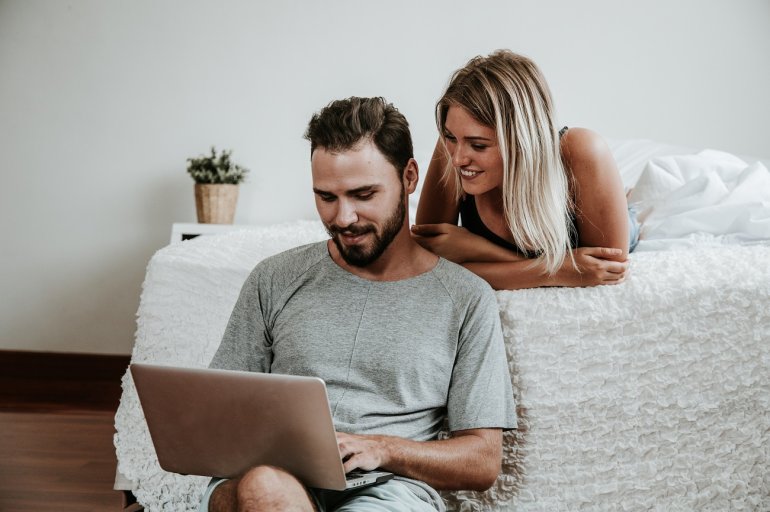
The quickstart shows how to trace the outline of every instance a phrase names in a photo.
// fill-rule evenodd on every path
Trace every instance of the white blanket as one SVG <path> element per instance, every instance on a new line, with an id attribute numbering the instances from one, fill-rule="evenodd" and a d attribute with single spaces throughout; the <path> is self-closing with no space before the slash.
<path id="1" fill-rule="evenodd" d="M 629 202 L 637 205 L 643 224 L 641 250 L 659 249 L 678 245 L 709 242 L 713 244 L 754 243 L 760 241 L 770 241 L 770 172 L 758 161 L 749 166 L 741 159 L 727 153 L 706 150 L 694 155 L 667 156 L 654 158 L 647 163 L 629 197 Z"/>

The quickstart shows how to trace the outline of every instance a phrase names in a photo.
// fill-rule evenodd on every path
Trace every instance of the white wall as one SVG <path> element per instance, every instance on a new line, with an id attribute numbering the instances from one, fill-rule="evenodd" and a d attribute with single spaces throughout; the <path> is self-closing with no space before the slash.
<path id="1" fill-rule="evenodd" d="M 314 216 L 304 129 L 311 114 L 332 99 L 352 95 L 384 95 L 410 118 L 419 155 L 428 152 L 436 140 L 432 109 L 451 72 L 472 56 L 505 46 L 535 58 L 549 78 L 564 124 L 590 127 L 611 138 L 647 138 L 694 147 L 710 147 L 751 155 L 770 157 L 770 29 L 770 1 L 754 0 L 723 2 L 649 0 L 645 2 L 606 0 L 537 2 L 509 0 L 470 3 L 466 1 L 318 1 L 254 2 L 0 0 L 0 218 L 2 223 L 0 279 L 0 349 L 130 353 L 145 265 L 155 250 L 166 244 L 172 222 L 194 222 L 192 182 L 185 172 L 185 158 L 205 152 L 210 144 L 233 149 L 234 160 L 252 169 L 251 181 L 242 187 L 236 223 L 264 223 Z"/>

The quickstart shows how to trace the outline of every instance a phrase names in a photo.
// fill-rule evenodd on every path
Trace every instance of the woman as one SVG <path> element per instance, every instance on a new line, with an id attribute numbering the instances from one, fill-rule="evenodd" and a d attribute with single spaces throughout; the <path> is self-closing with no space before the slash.
<path id="1" fill-rule="evenodd" d="M 552 101 L 546 81 L 533 61 L 504 49 L 485 57 L 476 57 L 454 74 L 435 111 L 440 136 L 426 176 L 412 232 L 421 245 L 446 258 L 465 266 L 488 281 L 496 289 L 514 289 L 544 286 L 588 286 L 623 283 L 628 268 L 627 255 L 638 239 L 638 226 L 628 209 L 622 182 L 610 150 L 598 134 L 584 128 L 557 129 Z"/>

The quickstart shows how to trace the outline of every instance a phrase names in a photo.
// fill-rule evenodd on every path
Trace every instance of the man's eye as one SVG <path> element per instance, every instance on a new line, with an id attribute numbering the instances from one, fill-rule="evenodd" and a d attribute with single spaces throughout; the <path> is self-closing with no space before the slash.
<path id="1" fill-rule="evenodd" d="M 356 197 L 359 200 L 365 201 L 370 199 L 373 197 L 374 193 L 373 192 L 369 192 L 367 193 L 357 194 Z"/>
<path id="2" fill-rule="evenodd" d="M 335 196 L 329 195 L 319 194 L 319 198 L 324 202 L 332 202 L 335 200 Z"/>

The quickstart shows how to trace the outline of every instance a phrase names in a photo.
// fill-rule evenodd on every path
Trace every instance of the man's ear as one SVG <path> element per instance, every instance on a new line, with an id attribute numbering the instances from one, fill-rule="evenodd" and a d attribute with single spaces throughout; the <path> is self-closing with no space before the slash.
<path id="1" fill-rule="evenodd" d="M 418 165 L 415 159 L 411 158 L 408 162 L 404 170 L 403 175 L 403 183 L 404 187 L 408 194 L 413 193 L 416 189 L 418 183 L 419 177 Z"/>

